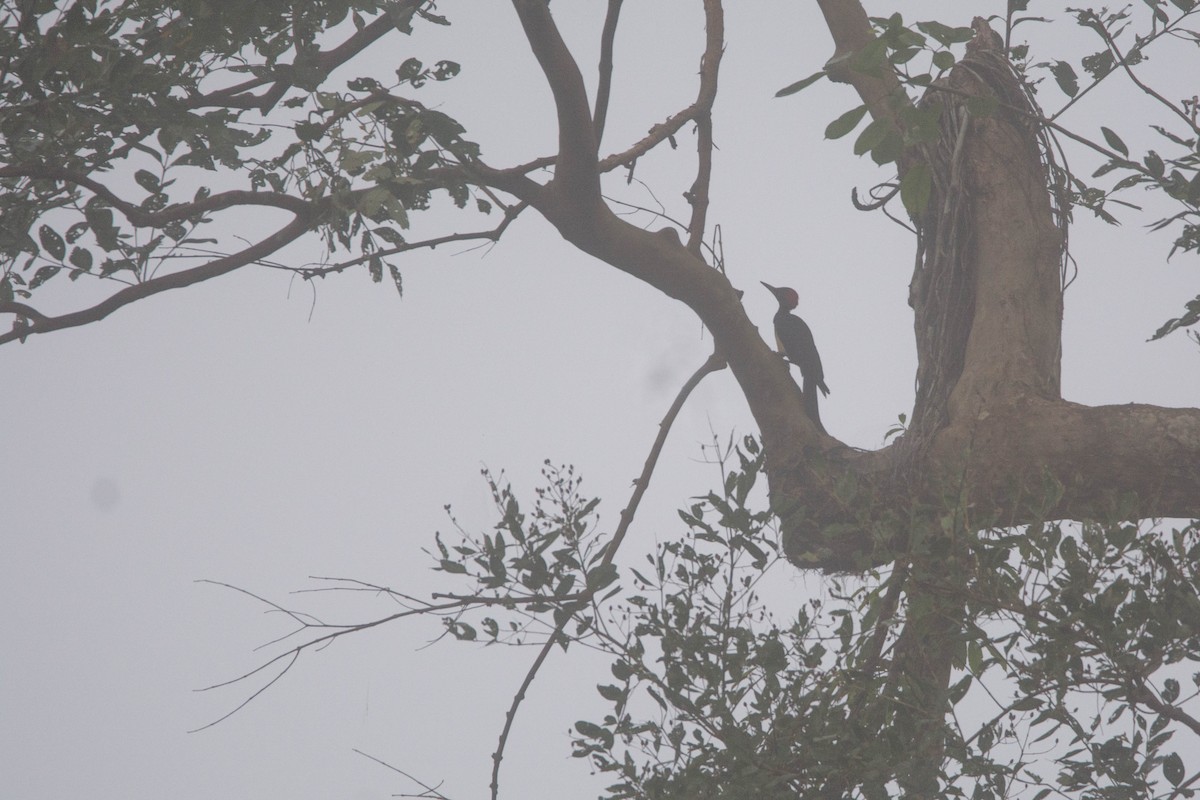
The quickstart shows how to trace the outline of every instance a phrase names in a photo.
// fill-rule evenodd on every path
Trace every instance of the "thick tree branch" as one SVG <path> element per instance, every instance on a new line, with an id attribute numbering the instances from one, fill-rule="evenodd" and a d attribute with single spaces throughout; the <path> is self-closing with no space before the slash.
<path id="1" fill-rule="evenodd" d="M 933 457 L 945 465 L 964 464 L 971 496 L 985 508 L 1011 509 L 1013 518 L 994 520 L 1000 524 L 1020 524 L 1038 519 L 1103 519 L 1115 513 L 1128 520 L 1148 516 L 1200 518 L 1200 409 L 1176 409 L 1136 404 L 1091 407 L 1069 402 L 1031 398 L 990 408 L 980 419 L 961 422 L 947 429 L 934 445 Z M 1145 477 L 1155 476 L 1151 485 Z"/>
<path id="2" fill-rule="evenodd" d="M 621 220 L 601 201 L 597 169 L 633 160 L 711 104 L 716 82 L 703 86 L 698 102 L 653 129 L 650 136 L 627 151 L 596 165 L 593 129 L 580 74 L 552 22 L 544 0 L 512 0 L 554 95 L 558 113 L 560 149 L 554 179 L 540 192 L 520 193 L 568 240 L 587 253 L 647 283 L 690 307 L 714 336 L 718 352 L 727 359 L 744 392 L 763 436 L 768 472 L 776 477 L 813 466 L 804 448 L 836 448 L 834 440 L 820 436 L 801 408 L 801 395 L 789 373 L 787 364 L 769 349 L 741 306 L 740 295 L 724 276 L 684 247 L 673 227 L 652 233 Z M 705 51 L 720 52 L 713 42 L 720 33 L 720 2 L 713 0 L 705 7 L 710 13 L 709 44 Z M 707 58 L 705 66 L 715 71 L 717 58 Z"/>
<path id="3" fill-rule="evenodd" d="M 859 53 L 875 38 L 868 17 L 859 0 L 816 0 L 835 43 L 835 53 L 827 63 L 827 70 L 833 80 L 851 83 L 875 120 L 885 120 L 895 129 L 899 130 L 898 104 L 909 102 L 897 75 L 889 68 L 882 68 L 875 74 L 855 70 L 852 64 L 854 56 Z"/>
<path id="4" fill-rule="evenodd" d="M 597 141 L 582 75 L 575 60 L 566 46 L 553 20 L 546 0 L 512 0 L 529 44 L 545 76 L 554 98 L 557 113 L 559 139 L 554 178 L 551 184 L 557 202 L 570 203 L 573 213 L 589 213 L 602 204 L 597 166 Z"/>

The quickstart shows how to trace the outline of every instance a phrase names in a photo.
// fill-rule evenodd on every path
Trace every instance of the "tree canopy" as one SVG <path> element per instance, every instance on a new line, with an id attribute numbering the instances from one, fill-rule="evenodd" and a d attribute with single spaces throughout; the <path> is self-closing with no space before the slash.
<path id="1" fill-rule="evenodd" d="M 634 568 L 616 557 L 654 471 L 661 435 L 613 532 L 599 531 L 570 471 L 549 470 L 539 507 L 527 517 L 506 485 L 492 483 L 501 520 L 494 532 L 434 544 L 435 566 L 469 585 L 420 602 L 380 586 L 367 587 L 413 604 L 409 611 L 331 631 L 294 615 L 307 639 L 264 664 L 287 670 L 303 652 L 344 634 L 416 614 L 442 614 L 457 639 L 544 642 L 501 730 L 491 791 L 498 795 L 505 744 L 525 690 L 555 646 L 585 642 L 614 657 L 607 718 L 577 724 L 577 753 L 614 777 L 612 796 L 888 796 L 895 788 L 909 796 L 1189 796 L 1200 774 L 1172 739 L 1200 736 L 1189 669 L 1200 659 L 1197 527 L 1155 520 L 1200 517 L 1200 410 L 1133 404 L 1087 407 L 1061 397 L 1063 294 L 1072 272 L 1069 225 L 1081 213 L 1110 221 L 1148 196 L 1148 223 L 1163 234 L 1163 258 L 1194 259 L 1200 252 L 1200 130 L 1196 97 L 1179 97 L 1181 69 L 1153 70 L 1158 52 L 1175 64 L 1194 65 L 1199 38 L 1193 0 L 1146 0 L 1142 8 L 1055 10 L 1087 36 L 1083 53 L 1039 52 L 1021 35 L 1050 21 L 1027 2 L 1010 2 L 989 18 L 906 21 L 901 13 L 870 17 L 857 0 L 817 0 L 834 45 L 826 65 L 811 76 L 766 76 L 784 103 L 820 79 L 847 85 L 848 106 L 824 131 L 880 165 L 878 185 L 854 201 L 911 228 L 915 255 L 910 295 L 917 347 L 916 402 L 889 445 L 871 452 L 848 446 L 812 423 L 788 366 L 764 341 L 742 305 L 742 290 L 759 279 L 727 264 L 709 215 L 726 10 L 720 0 L 703 0 L 694 92 L 686 104 L 667 110 L 642 138 L 607 143 L 622 2 L 610 0 L 597 31 L 599 71 L 587 80 L 547 0 L 513 0 L 512 10 L 554 103 L 556 149 L 519 165 L 494 163 L 453 105 L 458 54 L 425 62 L 400 51 L 387 75 L 355 71 L 362 54 L 454 22 L 430 0 L 307 3 L 97 2 L 3 4 L 0 147 L 0 313 L 12 321 L 0 344 L 97 322 L 131 303 L 264 264 L 312 281 L 358 268 L 403 290 L 404 254 L 455 242 L 498 242 L 518 216 L 537 214 L 578 250 L 688 307 L 712 336 L 713 354 L 682 389 L 661 433 L 704 375 L 728 367 L 753 414 L 759 433 L 722 454 L 722 487 L 680 513 L 688 533 Z M 645 227 L 625 218 L 611 191 L 661 148 L 695 148 L 682 217 L 663 212 Z M 766 615 L 754 589 L 768 564 L 829 574 L 830 596 L 784 622 Z M 1157 109 L 1153 146 L 1120 115 L 1076 129 L 1071 121 L 1092 91 L 1119 80 Z M 1153 336 L 1182 336 L 1200 320 L 1200 298 L 1185 298 Z M 430 232 L 421 220 L 442 204 L 459 210 L 477 229 Z M 277 253 L 305 237 L 320 238 L 325 254 L 307 264 L 278 263 Z M 984 695 L 995 705 L 984 720 L 966 722 L 954 709 Z M 769 508 L 752 491 L 761 475 L 770 488 Z"/>

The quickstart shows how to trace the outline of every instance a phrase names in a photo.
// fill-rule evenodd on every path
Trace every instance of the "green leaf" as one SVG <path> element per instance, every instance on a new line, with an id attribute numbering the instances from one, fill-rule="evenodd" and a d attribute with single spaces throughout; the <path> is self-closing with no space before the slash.
<path id="1" fill-rule="evenodd" d="M 1185 770 L 1183 762 L 1180 756 L 1173 752 L 1163 759 L 1162 766 L 1164 777 L 1174 786 L 1179 786 L 1185 775 Z"/>
<path id="2" fill-rule="evenodd" d="M 161 191 L 161 185 L 158 177 L 144 168 L 136 171 L 134 178 L 138 185 L 147 191 L 153 193 Z"/>
<path id="3" fill-rule="evenodd" d="M 611 702 L 617 703 L 622 701 L 625 697 L 625 693 L 623 689 L 615 685 L 597 685 L 597 689 L 600 695 Z"/>
<path id="4" fill-rule="evenodd" d="M 856 139 L 853 150 L 856 155 L 861 155 L 870 151 L 880 144 L 892 128 L 886 120 L 872 120 L 863 130 Z"/>
<path id="5" fill-rule="evenodd" d="M 618 576 L 618 571 L 615 564 L 609 563 L 595 568 L 587 573 L 586 582 L 587 589 L 590 591 L 597 591 L 614 582 Z"/>
<path id="6" fill-rule="evenodd" d="M 467 571 L 466 567 L 461 563 L 447 559 L 442 559 L 439 563 L 441 570 L 449 573 L 458 574 L 465 574 Z"/>
<path id="7" fill-rule="evenodd" d="M 1051 72 L 1059 86 L 1069 97 L 1075 97 L 1079 90 L 1077 74 L 1069 63 L 1064 61 L 1057 61 L 1051 67 Z"/>
<path id="8" fill-rule="evenodd" d="M 1109 146 L 1120 153 L 1125 156 L 1129 156 L 1129 151 L 1127 147 L 1117 134 L 1110 129 L 1102 126 L 1101 132 Z"/>
<path id="9" fill-rule="evenodd" d="M 1098 80 L 1108 74 L 1112 70 L 1114 62 L 1114 58 L 1110 50 L 1104 50 L 1083 58 L 1081 63 L 1086 72 L 1094 78 Z"/>
<path id="10" fill-rule="evenodd" d="M 840 138 L 854 130 L 867 112 L 867 108 L 864 104 L 844 113 L 828 125 L 825 131 L 825 137 L 832 140 Z"/>
<path id="11" fill-rule="evenodd" d="M 782 97 L 791 95 L 797 93 L 808 86 L 811 85 L 826 75 L 825 71 L 821 70 L 799 81 L 792 83 L 776 92 L 775 97 Z"/>
<path id="12" fill-rule="evenodd" d="M 900 191 L 901 201 L 912 218 L 920 217 L 928 204 L 932 188 L 931 173 L 927 164 L 916 164 L 908 170 L 901 182 Z"/>
<path id="13" fill-rule="evenodd" d="M 119 232 L 113 222 L 113 212 L 109 209 L 89 204 L 84 210 L 84 215 L 98 244 L 106 251 L 111 251 L 119 248 Z"/>
<path id="14" fill-rule="evenodd" d="M 438 61 L 431 73 L 434 80 L 441 81 L 447 80 L 456 76 L 460 72 L 461 66 L 456 62 L 445 60 Z"/>
<path id="15" fill-rule="evenodd" d="M 588 721 L 580 720 L 575 723 L 576 730 L 583 736 L 590 738 L 602 738 L 604 731 L 601 727 Z"/>
<path id="16" fill-rule="evenodd" d="M 1165 10 L 1162 7 L 1162 0 L 1143 0 L 1146 6 L 1152 9 L 1155 18 L 1160 22 L 1165 23 L 1169 23 L 1169 17 Z"/>
<path id="17" fill-rule="evenodd" d="M 48 225 L 42 225 L 39 230 L 39 238 L 42 245 L 51 256 L 58 261 L 62 261 L 66 254 L 66 246 L 62 237 Z"/>
<path id="18" fill-rule="evenodd" d="M 400 297 L 403 297 L 403 283 L 402 276 L 398 267 L 388 261 L 387 265 L 394 284 Z"/>
<path id="19" fill-rule="evenodd" d="M 878 165 L 882 165 L 896 161 L 899 157 L 903 150 L 903 142 L 901 137 L 895 130 L 889 130 L 883 140 L 871 150 L 871 158 Z"/>
<path id="20" fill-rule="evenodd" d="M 61 268 L 56 266 L 44 266 L 39 268 L 30 282 L 28 288 L 31 290 L 35 289 L 58 273 Z"/>
<path id="21" fill-rule="evenodd" d="M 423 65 L 421 61 L 413 56 L 404 61 L 396 71 L 396 75 L 400 81 L 411 81 L 415 79 L 419 79 L 423 69 Z"/>
<path id="22" fill-rule="evenodd" d="M 983 671 L 983 660 L 982 649 L 978 641 L 973 640 L 968 644 L 967 659 L 968 665 L 971 673 L 977 676 L 981 675 Z"/>
<path id="23" fill-rule="evenodd" d="M 73 247 L 69 260 L 71 264 L 81 270 L 86 271 L 90 270 L 93 263 L 93 257 L 89 250 L 84 249 L 80 247 Z"/>
<path id="24" fill-rule="evenodd" d="M 951 27 L 936 21 L 918 22 L 916 27 L 935 39 L 944 46 L 952 44 L 970 41 L 974 35 L 973 29 L 969 27 Z"/>
<path id="25" fill-rule="evenodd" d="M 944 50 L 936 52 L 933 56 L 933 64 L 938 68 L 942 70 L 950 69 L 956 62 L 954 55 L 949 51 Z"/>
<path id="26" fill-rule="evenodd" d="M 1162 178 L 1164 174 L 1165 168 L 1164 164 L 1160 156 L 1152 150 L 1144 159 L 1144 163 L 1151 174 L 1158 178 Z"/>
<path id="27" fill-rule="evenodd" d="M 1014 703 L 1010 708 L 1014 711 L 1024 711 L 1033 710 L 1039 708 L 1043 705 L 1043 701 L 1039 697 L 1030 696 L 1022 699 Z"/>

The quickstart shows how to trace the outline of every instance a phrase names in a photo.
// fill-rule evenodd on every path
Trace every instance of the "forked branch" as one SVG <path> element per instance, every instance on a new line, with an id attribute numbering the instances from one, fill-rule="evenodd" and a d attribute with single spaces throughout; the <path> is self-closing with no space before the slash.
<path id="1" fill-rule="evenodd" d="M 555 191 L 556 200 L 582 208 L 601 204 L 595 130 L 582 75 L 553 20 L 546 0 L 512 0 L 530 47 L 540 66 L 553 95 L 557 114 L 559 139 L 554 179 L 551 184 Z"/>

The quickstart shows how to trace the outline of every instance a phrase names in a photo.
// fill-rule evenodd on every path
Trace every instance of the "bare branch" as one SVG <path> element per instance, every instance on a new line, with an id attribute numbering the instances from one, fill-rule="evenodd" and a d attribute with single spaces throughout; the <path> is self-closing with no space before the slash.
<path id="1" fill-rule="evenodd" d="M 1200 129 L 1193 118 L 1153 89 L 1142 82 L 1133 71 L 1128 59 L 1121 51 L 1113 38 L 1103 24 L 1096 24 L 1093 28 L 1098 31 L 1122 68 L 1131 81 L 1148 96 L 1152 97 L 1183 120 L 1194 133 L 1200 134 Z M 1181 21 L 1192 12 L 1188 11 L 1175 22 Z M 1139 46 L 1143 49 L 1148 42 L 1142 42 Z M 1169 31 L 1169 26 L 1158 34 Z"/>
<path id="2" fill-rule="evenodd" d="M 613 66 L 612 56 L 616 31 L 623 0 L 608 0 L 608 7 L 601 38 L 598 84 L 593 119 L 594 135 L 598 146 L 602 139 L 610 97 Z"/>
<path id="3" fill-rule="evenodd" d="M 448 800 L 445 795 L 441 794 L 437 787 L 433 787 L 428 785 L 406 772 L 376 757 L 370 755 L 356 748 L 352 748 L 354 752 L 386 768 L 398 773 L 414 783 L 418 784 L 424 790 L 421 794 L 415 795 L 398 795 L 402 797 L 433 798 L 435 800 Z"/>
<path id="4" fill-rule="evenodd" d="M 611 541 L 607 545 L 599 566 L 607 566 L 611 564 L 631 525 L 641 500 L 647 488 L 670 429 L 687 398 L 705 376 L 726 367 L 725 359 L 715 352 L 684 384 L 660 424 L 659 431 L 648 455 L 629 501 L 621 514 L 619 523 Z M 565 628 L 575 615 L 591 601 L 596 591 L 588 589 L 558 622 L 527 672 L 507 711 L 504 725 L 494 754 L 491 786 L 491 800 L 497 800 L 499 788 L 499 770 L 516 713 L 534 679 L 555 644 L 559 642 Z"/>
<path id="5" fill-rule="evenodd" d="M 723 9 L 720 0 L 704 0 L 706 19 L 706 46 L 701 62 L 699 95 L 696 102 L 697 112 L 696 119 L 698 138 L 697 146 L 698 158 L 697 175 L 687 196 L 692 209 L 687 246 L 688 250 L 699 257 L 704 237 L 711 179 L 713 147 L 712 120 L 711 110 L 717 93 L 719 66 L 724 46 L 724 28 Z"/>
<path id="6" fill-rule="evenodd" d="M 366 622 L 337 624 L 324 622 L 309 614 L 292 610 L 246 589 L 220 581 L 206 579 L 197 581 L 232 590 L 251 598 L 290 618 L 297 626 L 293 631 L 254 648 L 258 650 L 283 642 L 307 631 L 312 633 L 312 638 L 295 645 L 236 677 L 203 687 L 196 691 L 209 691 L 241 683 L 281 662 L 286 662 L 279 673 L 226 714 L 192 731 L 200 731 L 224 721 L 253 701 L 291 669 L 305 650 L 322 650 L 342 636 L 413 616 L 444 616 L 479 607 L 515 607 L 553 604 L 571 607 L 572 613 L 591 599 L 593 592 L 586 591 L 560 596 L 533 595 L 514 597 L 502 597 L 479 595 L 434 594 L 434 598 L 447 600 L 441 603 L 431 603 L 406 596 L 389 589 L 353 579 L 315 577 L 316 580 L 356 584 L 355 588 L 331 587 L 323 591 L 372 591 L 402 598 L 416 606 Z"/>

